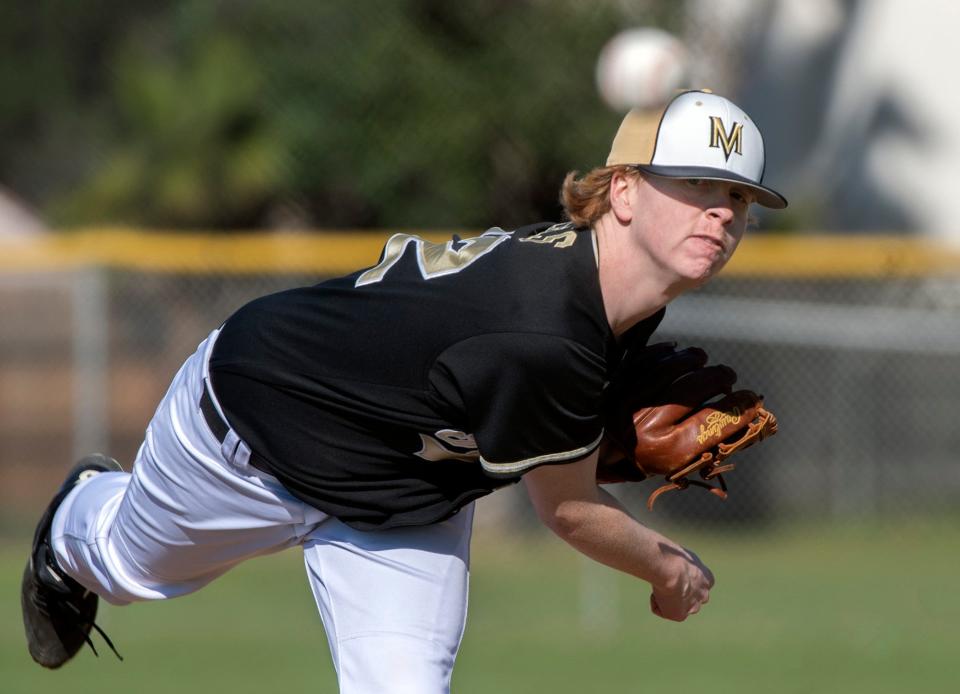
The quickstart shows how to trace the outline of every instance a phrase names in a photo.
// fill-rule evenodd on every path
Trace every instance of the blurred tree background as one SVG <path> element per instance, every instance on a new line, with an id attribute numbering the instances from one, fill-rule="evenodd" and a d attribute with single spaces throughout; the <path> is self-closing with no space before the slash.
<path id="1" fill-rule="evenodd" d="M 619 29 L 638 23 L 675 29 L 681 3 L 559 0 L 288 0 L 179 0 L 174 2 L 37 0 L 0 6 L 0 118 L 0 182 L 36 208 L 57 228 L 96 224 L 126 224 L 156 228 L 477 228 L 558 218 L 558 187 L 567 171 L 601 165 L 620 117 L 600 103 L 594 85 L 595 60 L 603 44 Z"/>

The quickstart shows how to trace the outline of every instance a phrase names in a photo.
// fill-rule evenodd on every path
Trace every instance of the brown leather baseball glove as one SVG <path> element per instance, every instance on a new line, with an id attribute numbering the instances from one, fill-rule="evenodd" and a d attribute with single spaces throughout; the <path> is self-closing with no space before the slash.
<path id="1" fill-rule="evenodd" d="M 721 498 L 726 498 L 726 485 L 721 474 L 735 469 L 729 457 L 777 432 L 777 419 L 764 406 L 763 398 L 750 390 L 731 390 L 738 377 L 732 369 L 723 365 L 706 366 L 707 354 L 698 348 L 676 349 L 671 344 L 656 344 L 640 350 L 608 389 L 606 409 L 606 434 L 597 471 L 598 483 L 634 481 L 661 476 L 667 481 L 650 495 L 647 505 L 651 510 L 657 498 L 664 493 L 694 485 L 703 487 Z M 690 478 L 698 472 L 700 480 Z"/>

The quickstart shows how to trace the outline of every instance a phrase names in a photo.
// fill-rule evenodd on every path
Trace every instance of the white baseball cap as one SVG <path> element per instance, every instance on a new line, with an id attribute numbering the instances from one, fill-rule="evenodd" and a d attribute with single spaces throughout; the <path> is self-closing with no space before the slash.
<path id="1" fill-rule="evenodd" d="M 652 175 L 675 178 L 697 178 L 741 183 L 756 192 L 758 205 L 780 210 L 788 205 L 782 195 L 762 184 L 765 161 L 763 138 L 758 128 L 744 111 L 727 99 L 707 91 L 684 91 L 659 110 L 632 109 L 624 118 L 614 139 L 606 165 L 632 165 Z"/>

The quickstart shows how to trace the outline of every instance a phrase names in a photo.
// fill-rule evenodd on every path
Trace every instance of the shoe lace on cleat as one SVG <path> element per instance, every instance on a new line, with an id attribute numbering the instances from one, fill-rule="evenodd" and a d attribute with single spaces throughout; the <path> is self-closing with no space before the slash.
<path id="1" fill-rule="evenodd" d="M 30 600 L 40 613 L 52 620 L 65 616 L 72 624 L 81 624 L 85 621 L 82 611 L 75 601 L 77 597 L 84 601 L 91 593 L 69 577 L 64 577 L 50 564 L 47 552 L 42 552 L 41 582 L 48 590 L 35 591 Z M 90 627 L 95 629 L 117 658 L 122 662 L 124 658 L 120 655 L 110 638 L 94 620 L 89 620 Z M 87 631 L 82 636 L 97 658 L 99 654 Z"/>
<path id="2" fill-rule="evenodd" d="M 90 625 L 100 636 L 118 659 L 122 662 L 125 659 L 119 654 L 112 641 L 109 637 L 96 622 L 91 620 Z M 100 656 L 90 636 L 87 632 L 84 637 L 86 643 L 93 652 L 96 657 Z M 80 616 L 80 611 L 72 602 L 66 602 L 65 606 L 74 612 L 75 616 Z"/>

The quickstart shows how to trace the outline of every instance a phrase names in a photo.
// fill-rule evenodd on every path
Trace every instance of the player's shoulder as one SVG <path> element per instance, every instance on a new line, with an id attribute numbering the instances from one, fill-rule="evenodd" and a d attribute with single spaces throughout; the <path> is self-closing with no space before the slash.
<path id="1" fill-rule="evenodd" d="M 577 268 L 582 267 L 584 272 L 595 266 L 595 250 L 592 231 L 588 228 L 578 227 L 571 222 L 551 223 L 544 222 L 520 227 L 509 232 L 511 240 L 513 261 L 528 269 L 520 275 L 525 276 L 535 268 L 541 268 L 558 275 L 558 279 L 571 274 L 578 274 Z"/>

